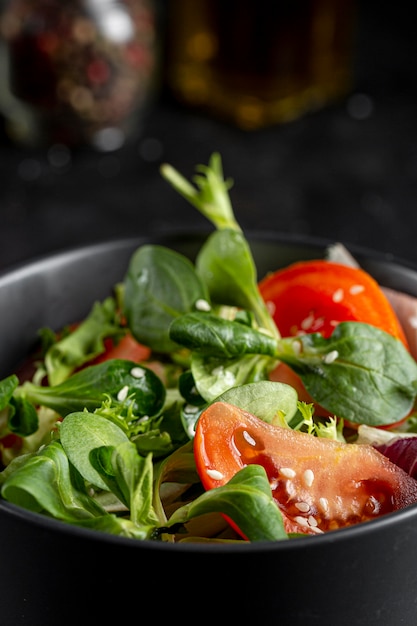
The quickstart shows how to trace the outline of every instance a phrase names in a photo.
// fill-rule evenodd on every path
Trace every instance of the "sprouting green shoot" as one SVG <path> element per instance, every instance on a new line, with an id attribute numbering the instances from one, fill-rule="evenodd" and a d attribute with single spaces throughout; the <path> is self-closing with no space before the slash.
<path id="1" fill-rule="evenodd" d="M 242 231 L 235 218 L 228 190 L 234 185 L 231 179 L 224 180 L 221 158 L 218 153 L 213 153 L 210 158 L 209 165 L 200 165 L 196 167 L 197 175 L 193 177 L 194 186 L 173 167 L 168 164 L 163 164 L 160 169 L 162 175 L 172 186 L 181 195 L 194 206 L 220 230 L 227 228 Z"/>

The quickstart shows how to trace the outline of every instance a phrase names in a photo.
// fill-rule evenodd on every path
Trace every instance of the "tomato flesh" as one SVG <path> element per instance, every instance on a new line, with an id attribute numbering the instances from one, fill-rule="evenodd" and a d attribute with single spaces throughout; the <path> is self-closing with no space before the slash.
<path id="1" fill-rule="evenodd" d="M 224 485 L 241 469 L 248 464 L 259 464 L 265 468 L 271 486 L 272 494 L 283 515 L 285 528 L 288 533 L 317 534 L 371 520 L 417 502 L 417 481 L 371 446 L 342 443 L 271 425 L 243 410 L 225 402 L 215 402 L 202 413 L 197 423 L 194 444 L 196 466 L 203 486 L 208 489 Z"/>
<path id="2" fill-rule="evenodd" d="M 378 284 L 368 273 L 361 269 L 323 260 L 311 260 L 298 262 L 268 275 L 259 284 L 260 293 L 270 308 L 275 322 L 282 336 L 295 336 L 301 333 L 319 332 L 326 337 L 330 336 L 337 324 L 343 321 L 356 321 L 371 324 L 398 338 L 408 347 L 406 337 L 390 302 Z"/>
<path id="3" fill-rule="evenodd" d="M 94 365 L 110 359 L 121 359 L 130 360 L 134 362 L 141 362 L 149 359 L 151 352 L 150 348 L 141 344 L 128 332 L 116 345 L 112 339 L 106 339 L 104 343 L 106 348 L 105 352 L 94 359 Z"/>
<path id="4" fill-rule="evenodd" d="M 287 267 L 267 275 L 259 284 L 260 293 L 267 304 L 282 336 L 286 337 L 317 332 L 328 338 L 339 322 L 346 321 L 355 321 L 371 324 L 396 337 L 409 349 L 409 345 L 405 334 L 391 303 L 377 282 L 366 272 L 361 269 L 323 260 L 299 261 Z M 306 390 L 300 378 L 286 365 L 282 363 L 269 375 L 271 380 L 288 383 L 296 389 L 300 400 L 315 404 L 315 415 L 329 416 L 329 412 L 314 401 Z"/>

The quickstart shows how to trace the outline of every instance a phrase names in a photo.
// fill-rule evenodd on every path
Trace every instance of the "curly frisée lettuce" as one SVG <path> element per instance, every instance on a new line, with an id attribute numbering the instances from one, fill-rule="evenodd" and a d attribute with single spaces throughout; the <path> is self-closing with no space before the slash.
<path id="1" fill-rule="evenodd" d="M 170 185 L 213 224 L 214 230 L 202 245 L 194 263 L 180 253 L 159 245 L 146 244 L 133 253 L 122 281 L 114 287 L 113 295 L 93 305 L 87 318 L 56 334 L 49 329 L 39 329 L 45 342 L 32 362 L 35 371 L 30 376 L 15 372 L 0 382 L 0 491 L 2 499 L 64 522 L 139 540 L 170 542 L 208 542 L 279 541 L 303 535 L 313 535 L 374 518 L 417 501 L 417 482 L 368 442 L 360 444 L 360 427 L 377 430 L 401 423 L 402 433 L 413 432 L 417 382 L 417 364 L 406 345 L 379 326 L 343 318 L 328 337 L 316 331 L 289 336 L 281 331 L 259 289 L 259 279 L 250 247 L 234 215 L 228 192 L 233 181 L 224 179 L 220 155 L 213 154 L 207 166 L 197 166 L 193 185 L 170 165 L 163 165 L 160 172 Z M 312 401 L 304 401 L 294 386 L 270 378 L 283 363 L 302 382 Z M 320 449 L 320 469 L 315 460 L 305 467 L 294 452 L 293 437 L 312 451 Z M 353 479 L 347 462 L 343 471 L 336 471 L 335 450 L 347 459 L 354 457 L 356 496 L 347 495 Z M 324 492 L 324 475 L 336 478 L 342 510 L 335 513 L 331 493 Z M 239 447 L 246 461 L 237 463 L 234 454 Z M 268 432 L 268 449 L 262 447 L 262 432 Z M 317 405 L 325 408 L 327 416 L 315 414 Z"/>

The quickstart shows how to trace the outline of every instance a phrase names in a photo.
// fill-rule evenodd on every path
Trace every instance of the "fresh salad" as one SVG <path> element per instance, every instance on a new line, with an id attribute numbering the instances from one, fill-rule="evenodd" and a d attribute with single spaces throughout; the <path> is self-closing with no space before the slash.
<path id="1" fill-rule="evenodd" d="M 107 298 L 93 305 L 88 316 L 57 332 L 47 327 L 39 330 L 39 348 L 21 368 L 0 381 L 0 492 L 2 500 L 70 524 L 140 540 L 167 542 L 242 542 L 294 540 L 301 536 L 316 535 L 364 522 L 417 503 L 417 368 L 411 311 L 415 301 L 410 296 L 383 289 L 340 245 L 330 246 L 327 258 L 293 263 L 259 279 L 250 246 L 235 217 L 228 192 L 233 182 L 224 178 L 220 154 L 214 152 L 207 166 L 199 165 L 191 183 L 170 165 L 160 167 L 163 178 L 214 225 L 213 232 L 206 238 L 194 261 L 163 245 L 143 244 L 132 255 L 124 277 Z"/>

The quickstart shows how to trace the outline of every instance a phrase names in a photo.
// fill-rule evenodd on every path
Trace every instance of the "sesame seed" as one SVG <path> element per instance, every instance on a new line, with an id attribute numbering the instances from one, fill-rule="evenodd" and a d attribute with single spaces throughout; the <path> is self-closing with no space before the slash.
<path id="1" fill-rule="evenodd" d="M 329 504 L 327 498 L 323 497 L 322 496 L 319 500 L 319 505 L 321 509 L 324 513 L 327 513 L 329 510 Z"/>
<path id="2" fill-rule="evenodd" d="M 339 354 L 337 350 L 332 350 L 324 356 L 323 360 L 325 364 L 330 364 L 333 362 L 338 358 Z"/>
<path id="3" fill-rule="evenodd" d="M 256 444 L 256 442 L 249 433 L 245 430 L 243 432 L 243 436 L 247 443 L 251 444 L 249 445 L 255 446 Z"/>
<path id="4" fill-rule="evenodd" d="M 296 472 L 291 468 L 287 467 L 282 467 L 279 469 L 279 473 L 284 476 L 288 478 L 293 478 L 296 476 Z"/>
<path id="5" fill-rule="evenodd" d="M 267 301 L 269 302 L 266 302 L 266 306 L 270 314 L 273 316 L 275 312 L 276 308 L 275 303 L 271 301 Z"/>
<path id="6" fill-rule="evenodd" d="M 303 481 L 306 487 L 311 487 L 315 478 L 314 473 L 311 469 L 307 469 L 303 474 Z"/>
<path id="7" fill-rule="evenodd" d="M 221 480 L 225 477 L 224 476 L 220 471 L 213 469 L 208 469 L 207 472 L 208 476 L 213 479 L 216 480 Z"/>
<path id="8" fill-rule="evenodd" d="M 198 299 L 195 304 L 195 308 L 200 311 L 210 311 L 211 309 L 211 307 L 207 300 L 203 299 Z"/>
<path id="9" fill-rule="evenodd" d="M 311 313 L 310 315 L 303 319 L 300 324 L 301 328 L 306 331 L 310 329 L 314 322 L 314 317 Z"/>
<path id="10" fill-rule="evenodd" d="M 318 317 L 320 318 L 316 318 L 310 330 L 314 332 L 319 331 L 321 327 L 322 329 L 324 322 L 324 318 L 322 317 Z"/>
<path id="11" fill-rule="evenodd" d="M 129 389 L 128 385 L 126 385 L 118 392 L 117 396 L 117 400 L 121 402 L 123 402 L 127 397 L 129 390 Z"/>
<path id="12" fill-rule="evenodd" d="M 332 297 L 333 302 L 337 303 L 342 301 L 344 297 L 344 292 L 342 288 L 338 288 L 334 293 Z"/>
<path id="13" fill-rule="evenodd" d="M 273 477 L 275 478 L 271 478 L 269 482 L 271 490 L 273 491 L 274 490 L 278 487 L 278 482 L 277 478 Z"/>
<path id="14" fill-rule="evenodd" d="M 308 522 L 310 526 L 315 527 L 317 527 L 318 523 L 315 517 L 311 515 L 308 518 Z"/>
<path id="15" fill-rule="evenodd" d="M 131 369 L 130 373 L 133 378 L 139 379 L 144 377 L 145 375 L 145 371 L 143 368 L 139 367 L 135 367 Z"/>
<path id="16" fill-rule="evenodd" d="M 309 526 L 308 521 L 306 518 L 300 516 L 296 516 L 295 518 L 294 516 L 294 521 L 300 525 L 303 526 Z"/>
<path id="17" fill-rule="evenodd" d="M 365 290 L 365 287 L 363 285 L 357 284 L 356 285 L 352 285 L 349 290 L 350 294 L 353 295 L 357 295 L 361 293 Z"/>
<path id="18" fill-rule="evenodd" d="M 311 526 L 310 524 L 310 530 L 315 533 L 317 534 L 321 534 L 325 531 L 321 530 L 318 526 Z"/>
<path id="19" fill-rule="evenodd" d="M 309 511 L 310 509 L 309 503 L 301 501 L 295 503 L 295 507 L 300 511 L 305 513 Z"/>

